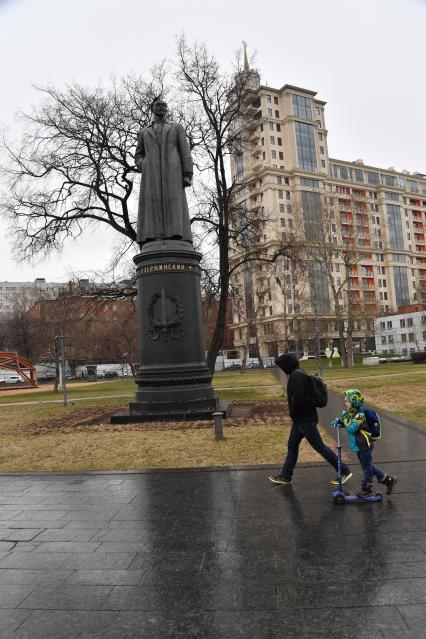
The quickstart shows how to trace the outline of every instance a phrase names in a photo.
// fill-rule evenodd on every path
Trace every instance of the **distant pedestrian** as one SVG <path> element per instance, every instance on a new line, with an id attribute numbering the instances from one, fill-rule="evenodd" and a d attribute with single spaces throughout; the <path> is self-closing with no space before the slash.
<path id="1" fill-rule="evenodd" d="M 287 390 L 288 407 L 292 425 L 288 441 L 288 452 L 282 470 L 279 475 L 269 477 L 270 481 L 277 484 L 291 484 L 293 473 L 298 457 L 300 443 L 304 437 L 315 451 L 334 467 L 337 473 L 338 467 L 337 457 L 333 450 L 324 443 L 318 429 L 318 413 L 312 401 L 311 382 L 310 376 L 300 367 L 298 358 L 292 352 L 282 355 L 275 359 L 276 365 L 288 375 Z M 342 463 L 342 483 L 346 482 L 352 475 L 347 465 Z"/>
<path id="2" fill-rule="evenodd" d="M 334 426 L 345 428 L 347 433 L 351 450 L 356 453 L 361 465 L 363 472 L 363 479 L 360 492 L 358 494 L 359 497 L 364 497 L 372 494 L 373 477 L 376 477 L 379 482 L 385 485 L 387 494 L 391 494 L 397 481 L 395 476 L 389 475 L 372 463 L 372 455 L 374 444 L 374 440 L 364 407 L 364 399 L 360 390 L 356 389 L 350 389 L 345 392 L 344 406 L 346 410 L 337 418 L 330 423 Z"/>

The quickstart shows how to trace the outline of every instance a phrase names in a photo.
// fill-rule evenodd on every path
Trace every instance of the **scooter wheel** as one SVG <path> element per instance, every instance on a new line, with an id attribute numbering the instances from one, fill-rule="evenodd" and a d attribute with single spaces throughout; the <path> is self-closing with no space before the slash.
<path id="1" fill-rule="evenodd" d="M 345 499 L 343 495 L 335 495 L 334 498 L 334 502 L 339 505 L 343 505 L 345 503 Z"/>

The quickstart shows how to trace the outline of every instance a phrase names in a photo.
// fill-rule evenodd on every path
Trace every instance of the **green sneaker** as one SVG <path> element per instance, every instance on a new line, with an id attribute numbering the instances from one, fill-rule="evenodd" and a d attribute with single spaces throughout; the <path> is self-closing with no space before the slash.
<path id="1" fill-rule="evenodd" d="M 275 476 L 269 475 L 269 479 L 272 483 L 284 485 L 288 485 L 292 483 L 291 479 L 289 480 L 283 477 L 282 474 L 280 474 Z"/>
<path id="2" fill-rule="evenodd" d="M 352 476 L 352 472 L 349 472 L 349 474 L 345 475 L 342 476 L 342 480 L 341 481 L 342 485 L 346 483 Z M 339 485 L 339 481 L 337 477 L 336 479 L 331 480 L 331 484 L 334 485 Z"/>

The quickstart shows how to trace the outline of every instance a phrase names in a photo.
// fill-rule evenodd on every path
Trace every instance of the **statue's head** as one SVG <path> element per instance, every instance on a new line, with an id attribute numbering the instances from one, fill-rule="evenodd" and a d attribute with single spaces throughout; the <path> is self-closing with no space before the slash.
<path id="1" fill-rule="evenodd" d="M 163 117 L 167 114 L 168 110 L 167 103 L 160 97 L 155 97 L 151 104 L 151 111 L 156 115 Z"/>

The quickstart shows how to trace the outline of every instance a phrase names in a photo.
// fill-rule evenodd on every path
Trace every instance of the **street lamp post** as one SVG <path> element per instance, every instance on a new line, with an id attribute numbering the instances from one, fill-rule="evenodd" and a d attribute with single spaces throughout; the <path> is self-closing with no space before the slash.
<path id="1" fill-rule="evenodd" d="M 57 335 L 55 339 L 59 341 L 60 346 L 61 360 L 61 372 L 63 392 L 64 398 L 63 400 L 64 406 L 67 406 L 67 388 L 66 384 L 65 361 L 65 356 L 64 341 L 67 337 L 63 334 L 63 330 L 61 326 L 61 331 L 59 335 Z"/>
<path id="2" fill-rule="evenodd" d="M 318 360 L 318 364 L 320 375 L 321 377 L 323 374 L 322 363 L 320 347 L 320 341 L 321 333 L 319 328 L 317 328 L 317 344 Z"/>

